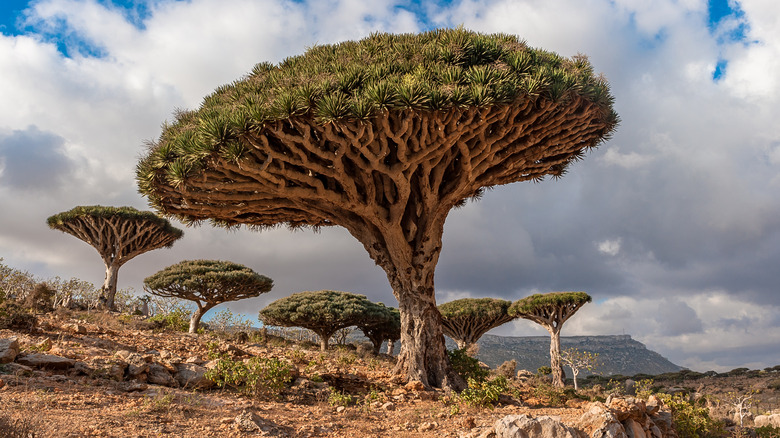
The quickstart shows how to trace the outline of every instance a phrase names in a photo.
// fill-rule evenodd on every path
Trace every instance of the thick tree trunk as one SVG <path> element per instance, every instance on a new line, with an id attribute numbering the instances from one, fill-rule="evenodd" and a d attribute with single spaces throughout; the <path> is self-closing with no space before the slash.
<path id="1" fill-rule="evenodd" d="M 462 389 L 465 385 L 462 379 L 451 368 L 446 350 L 444 337 L 441 326 L 441 316 L 436 306 L 433 286 L 420 286 L 416 291 L 396 291 L 401 317 L 401 349 L 397 359 L 396 372 L 407 376 L 410 381 L 419 381 L 427 387 L 449 387 L 453 389 Z"/>
<path id="2" fill-rule="evenodd" d="M 106 262 L 106 273 L 104 283 L 101 290 L 101 301 L 103 301 L 106 309 L 110 310 L 114 310 L 115 305 L 114 300 L 117 289 L 118 271 L 121 265 L 114 263 Z"/>
<path id="3" fill-rule="evenodd" d="M 552 374 L 553 386 L 562 388 L 564 385 L 564 374 L 561 362 L 560 345 L 560 330 L 555 327 L 546 327 L 551 334 L 550 353 Z"/>
<path id="4" fill-rule="evenodd" d="M 320 338 L 320 345 L 321 351 L 327 351 L 329 346 L 329 339 L 332 335 L 332 333 L 318 333 L 318 334 Z"/>

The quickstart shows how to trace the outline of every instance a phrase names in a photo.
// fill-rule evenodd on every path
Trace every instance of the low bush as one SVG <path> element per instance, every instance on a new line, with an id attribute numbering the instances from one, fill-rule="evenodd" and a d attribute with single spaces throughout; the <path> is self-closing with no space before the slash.
<path id="1" fill-rule="evenodd" d="M 759 427 L 755 429 L 756 434 L 757 438 L 780 438 L 780 427 L 768 426 L 762 426 L 764 427 Z"/>
<path id="2" fill-rule="evenodd" d="M 252 357 L 246 362 L 233 359 L 223 354 L 217 361 L 215 367 L 207 371 L 205 377 L 211 380 L 218 386 L 223 388 L 227 387 L 235 389 L 249 396 L 262 397 L 266 396 L 273 397 L 278 397 L 286 385 L 294 379 L 293 367 L 288 362 L 275 358 Z"/>
<path id="3" fill-rule="evenodd" d="M 480 383 L 486 380 L 489 374 L 488 370 L 484 369 L 479 365 L 479 361 L 475 358 L 469 356 L 465 350 L 459 349 L 448 350 L 448 354 L 451 365 L 454 371 L 460 375 L 463 379 L 467 381 L 470 379 Z"/>
<path id="4" fill-rule="evenodd" d="M 496 368 L 496 372 L 498 375 L 503 376 L 508 379 L 514 378 L 517 366 L 517 362 L 514 358 L 513 360 L 506 361 Z"/>
<path id="5" fill-rule="evenodd" d="M 678 434 L 679 438 L 714 438 L 723 436 L 724 430 L 722 423 L 710 417 L 708 408 L 696 402 L 690 401 L 687 397 L 680 395 L 659 394 L 659 396 L 666 406 L 671 409 L 675 428 Z"/>
<path id="6" fill-rule="evenodd" d="M 37 323 L 37 318 L 26 308 L 11 300 L 6 300 L 0 304 L 0 329 L 14 329 L 32 331 Z"/>
<path id="7" fill-rule="evenodd" d="M 149 318 L 148 321 L 150 322 L 159 324 L 161 328 L 166 330 L 187 332 L 189 329 L 189 322 L 191 314 L 188 310 L 181 308 L 177 308 L 165 313 L 159 313 Z"/>
<path id="8" fill-rule="evenodd" d="M 468 378 L 468 388 L 462 391 L 459 397 L 467 404 L 474 407 L 493 408 L 501 395 L 508 389 L 508 384 L 507 379 L 503 376 L 499 376 L 491 380 L 484 380 L 480 381 L 472 378 Z"/>

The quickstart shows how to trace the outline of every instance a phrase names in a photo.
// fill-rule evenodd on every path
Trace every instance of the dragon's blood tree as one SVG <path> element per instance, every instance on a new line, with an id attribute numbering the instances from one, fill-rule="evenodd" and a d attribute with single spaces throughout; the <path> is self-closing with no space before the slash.
<path id="1" fill-rule="evenodd" d="M 46 220 L 49 227 L 72 235 L 94 247 L 104 262 L 106 270 L 105 280 L 101 292 L 106 308 L 113 309 L 115 296 L 117 289 L 118 271 L 121 266 L 138 255 L 155 249 L 172 246 L 174 242 L 183 236 L 183 231 L 172 226 L 168 220 L 148 211 L 139 211 L 131 207 L 91 206 L 77 206 L 71 210 L 53 215 Z"/>
<path id="2" fill-rule="evenodd" d="M 259 320 L 265 325 L 288 327 L 300 327 L 308 329 L 316 333 L 320 338 L 321 351 L 327 351 L 330 338 L 339 330 L 353 326 L 364 326 L 370 323 L 384 323 L 391 317 L 386 307 L 369 301 L 365 296 L 347 292 L 324 290 L 300 292 L 277 300 L 271 303 L 259 312 Z"/>
<path id="3" fill-rule="evenodd" d="M 508 314 L 508 309 L 512 303 L 505 300 L 489 298 L 465 298 L 441 304 L 438 308 L 442 316 L 443 332 L 455 341 L 459 349 L 467 350 L 472 345 L 476 343 L 482 335 L 494 328 L 504 324 L 516 318 Z"/>
<path id="4" fill-rule="evenodd" d="M 167 267 L 148 277 L 144 281 L 144 288 L 147 292 L 162 297 L 170 297 L 193 301 L 196 305 L 196 309 L 192 314 L 189 327 L 189 333 L 196 333 L 203 315 L 214 307 L 222 303 L 256 297 L 271 290 L 274 282 L 269 278 L 254 271 L 246 266 L 228 261 L 212 260 L 186 260 Z"/>
<path id="5" fill-rule="evenodd" d="M 455 386 L 445 347 L 434 291 L 434 272 L 441 250 L 443 227 L 449 211 L 493 186 L 563 175 L 568 165 L 607 138 L 619 122 L 606 79 L 595 74 L 586 57 L 562 58 L 556 54 L 531 48 L 513 35 L 489 35 L 457 29 L 398 35 L 376 33 L 362 40 L 313 47 L 302 55 L 288 58 L 278 65 L 260 63 L 247 76 L 208 95 L 197 111 L 180 111 L 137 165 L 138 188 L 158 211 L 186 222 L 210 220 L 216 225 L 261 228 L 284 224 L 293 227 L 343 226 L 361 243 L 375 262 L 385 270 L 398 302 L 402 323 L 401 349 L 395 371 L 429 386 Z"/>
<path id="6" fill-rule="evenodd" d="M 378 318 L 375 320 L 368 320 L 363 322 L 357 326 L 369 340 L 372 344 L 374 353 L 379 355 L 382 343 L 386 340 L 388 341 L 388 354 L 392 354 L 394 346 L 394 342 L 400 339 L 401 335 L 401 323 L 400 312 L 396 308 L 384 306 L 381 302 L 376 305 L 386 312 L 386 318 Z"/>
<path id="7" fill-rule="evenodd" d="M 544 294 L 535 294 L 513 302 L 508 311 L 509 315 L 530 320 L 542 325 L 551 335 L 550 353 L 553 384 L 558 387 L 564 387 L 563 370 L 561 362 L 560 335 L 563 324 L 577 312 L 583 305 L 593 300 L 586 292 L 553 292 Z"/>

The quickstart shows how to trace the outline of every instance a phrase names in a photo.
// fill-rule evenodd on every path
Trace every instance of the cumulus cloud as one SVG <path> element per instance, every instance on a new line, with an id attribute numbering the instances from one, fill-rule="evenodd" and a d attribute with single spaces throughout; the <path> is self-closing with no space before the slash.
<path id="1" fill-rule="evenodd" d="M 142 15 L 96 0 L 40 0 L 28 7 L 20 35 L 0 34 L 0 95 L 15 105 L 0 106 L 0 223 L 0 252 L 8 263 L 44 275 L 77 276 L 99 283 L 104 275 L 97 253 L 81 241 L 45 228 L 46 216 L 82 204 L 130 205 L 144 209 L 147 202 L 136 193 L 133 170 L 145 140 L 155 138 L 175 108 L 193 108 L 217 86 L 238 79 L 260 61 L 278 62 L 313 45 L 364 37 L 373 31 L 414 32 L 431 27 L 460 25 L 480 31 L 516 33 L 530 44 L 570 56 L 583 52 L 610 81 L 622 122 L 614 138 L 572 166 L 563 180 L 505 185 L 449 215 L 436 277 L 439 302 L 470 296 L 515 299 L 537 292 L 584 289 L 595 298 L 565 327 L 565 335 L 629 333 L 679 363 L 693 367 L 731 367 L 740 356 L 752 364 L 774 365 L 770 352 L 780 349 L 778 306 L 775 271 L 780 259 L 780 126 L 775 120 L 780 99 L 780 25 L 770 3 L 741 0 L 739 10 L 710 27 L 705 2 L 662 0 L 650 3 L 600 0 L 473 0 L 427 5 L 391 0 L 356 1 L 208 0 L 148 2 Z M 274 278 L 277 287 L 267 296 L 229 306 L 254 318 L 260 305 L 298 290 L 330 288 L 364 293 L 374 300 L 396 305 L 385 276 L 347 232 L 336 228 L 314 233 L 226 231 L 206 227 L 190 229 L 172 249 L 150 252 L 122 268 L 119 286 L 139 288 L 144 277 L 184 258 L 223 258 L 243 263 Z M 25 195 L 24 190 L 66 180 L 72 185 L 46 203 Z M 502 327 L 501 334 L 545 334 L 525 320 Z M 38 180 L 25 168 L 48 169 Z M 726 65 L 717 80 L 713 77 L 718 65 Z"/>
<path id="2" fill-rule="evenodd" d="M 68 177 L 75 171 L 77 165 L 67 155 L 65 149 L 65 140 L 61 137 L 51 133 L 43 132 L 33 125 L 24 130 L 15 130 L 7 135 L 0 134 L 0 186 L 10 190 L 29 191 L 36 191 L 43 190 L 55 192 L 64 181 Z"/>

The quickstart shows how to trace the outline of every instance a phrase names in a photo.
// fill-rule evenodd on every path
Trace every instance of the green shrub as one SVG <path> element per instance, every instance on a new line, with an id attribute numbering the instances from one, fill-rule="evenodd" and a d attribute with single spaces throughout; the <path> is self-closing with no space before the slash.
<path id="1" fill-rule="evenodd" d="M 460 375 L 463 379 L 467 381 L 471 379 L 481 383 L 486 380 L 489 374 L 489 371 L 484 369 L 479 365 L 479 361 L 475 358 L 471 357 L 462 349 L 457 349 L 453 350 L 448 350 L 448 356 L 453 370 Z"/>
<path id="2" fill-rule="evenodd" d="M 679 438 L 714 438 L 722 436 L 724 433 L 723 425 L 719 421 L 712 419 L 709 415 L 709 410 L 698 403 L 689 401 L 686 397 L 679 395 L 658 394 L 666 406 L 670 408 L 672 412 L 674 427 L 678 434 Z"/>
<path id="3" fill-rule="evenodd" d="M 780 438 L 780 427 L 776 427 L 767 425 L 769 426 L 764 426 L 756 428 L 755 431 L 758 438 Z"/>
<path id="4" fill-rule="evenodd" d="M 472 378 L 468 378 L 468 387 L 460 393 L 460 398 L 467 404 L 476 407 L 483 407 L 493 408 L 499 397 L 503 393 L 508 389 L 508 384 L 507 379 L 503 376 L 499 376 L 489 381 L 485 380 L 480 381 Z"/>
<path id="5" fill-rule="evenodd" d="M 257 397 L 268 396 L 277 397 L 294 376 L 292 367 L 288 362 L 273 358 L 253 357 L 246 362 L 232 359 L 225 354 L 218 359 L 215 367 L 205 373 L 205 377 L 213 381 L 218 386 L 223 388 L 228 387 L 238 390 L 244 394 Z"/>
<path id="6" fill-rule="evenodd" d="M 10 300 L 0 303 L 0 330 L 5 328 L 9 329 L 32 330 L 37 323 L 37 318 L 27 309 L 15 302 Z"/>
<path id="7" fill-rule="evenodd" d="M 150 317 L 148 321 L 161 324 L 162 328 L 174 331 L 178 331 L 189 332 L 189 323 L 191 312 L 183 308 L 176 308 L 166 313 L 160 313 Z"/>
<path id="8" fill-rule="evenodd" d="M 534 396 L 538 398 L 546 404 L 553 407 L 563 406 L 567 399 L 567 395 L 562 388 L 555 387 L 545 380 L 537 384 L 533 391 Z"/>
<path id="9" fill-rule="evenodd" d="M 541 376 L 545 376 L 551 374 L 552 372 L 552 368 L 548 366 L 542 366 L 537 369 L 537 375 Z"/>
<path id="10" fill-rule="evenodd" d="M 350 395 L 340 391 L 331 390 L 331 391 L 328 397 L 328 401 L 329 405 L 334 406 L 342 406 L 346 407 L 354 403 L 354 398 Z"/>

